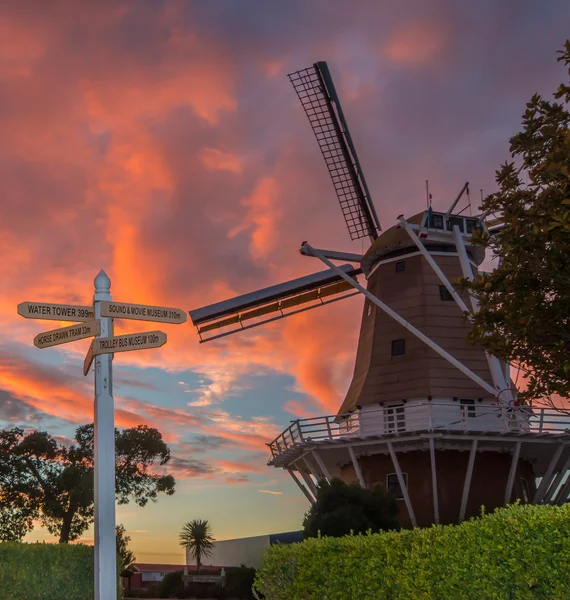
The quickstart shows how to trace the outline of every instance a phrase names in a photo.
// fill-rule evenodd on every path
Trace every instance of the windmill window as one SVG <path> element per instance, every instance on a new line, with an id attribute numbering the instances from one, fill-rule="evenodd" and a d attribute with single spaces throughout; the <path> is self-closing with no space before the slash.
<path id="1" fill-rule="evenodd" d="M 476 219 L 466 219 L 466 232 L 469 234 L 473 233 L 474 230 L 478 229 L 478 223 Z"/>
<path id="2" fill-rule="evenodd" d="M 440 230 L 444 229 L 443 216 L 444 215 L 438 214 L 432 214 L 430 221 L 430 227 L 436 229 L 440 229 Z"/>
<path id="3" fill-rule="evenodd" d="M 394 356 L 400 356 L 405 354 L 405 340 L 403 339 L 396 339 L 398 340 L 393 340 L 391 344 L 391 355 Z"/>
<path id="4" fill-rule="evenodd" d="M 439 288 L 440 295 L 440 299 L 443 301 L 453 301 L 453 297 L 449 291 L 444 285 L 440 285 Z"/>
<path id="5" fill-rule="evenodd" d="M 463 234 L 464 230 L 464 222 L 463 218 L 457 217 L 449 217 L 447 223 L 447 227 L 449 231 L 452 231 L 454 225 L 458 225 L 459 229 Z"/>
<path id="6" fill-rule="evenodd" d="M 403 272 L 405 269 L 405 262 L 403 261 L 397 261 L 395 264 L 395 271 L 396 273 Z"/>
<path id="7" fill-rule="evenodd" d="M 386 486 L 387 490 L 393 494 L 396 499 L 403 499 L 404 497 L 402 489 L 396 473 L 392 473 L 387 475 Z M 404 484 L 407 489 L 408 486 L 408 473 L 402 473 Z"/>
<path id="8" fill-rule="evenodd" d="M 462 418 L 473 418 L 476 416 L 475 411 L 475 399 L 460 399 L 460 405 L 462 416 Z"/>

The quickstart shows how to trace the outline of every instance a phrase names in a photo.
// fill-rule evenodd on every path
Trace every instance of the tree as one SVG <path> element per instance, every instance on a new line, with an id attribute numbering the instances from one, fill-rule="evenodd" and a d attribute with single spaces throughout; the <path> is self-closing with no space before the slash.
<path id="1" fill-rule="evenodd" d="M 482 274 L 471 283 L 464 279 L 459 285 L 474 294 L 479 302 L 479 312 L 470 317 L 473 327 L 469 337 L 470 341 L 480 344 L 495 355 L 521 367 L 527 376 L 527 389 L 518 395 L 524 401 L 538 401 L 553 406 L 551 394 L 570 397 L 570 111 L 570 86 L 562 83 L 553 97 L 562 102 L 548 101 L 536 93 L 526 105 L 522 131 L 510 139 L 510 153 L 517 163 L 508 161 L 495 173 L 499 189 L 484 200 L 481 209 L 495 215 L 502 221 L 503 227 L 494 236 L 482 231 L 475 240 L 501 259 L 494 272 Z M 570 65 L 570 40 L 566 42 L 558 60 Z"/>
<path id="2" fill-rule="evenodd" d="M 215 540 L 212 536 L 211 528 L 207 520 L 192 520 L 184 525 L 179 536 L 180 540 L 180 545 L 186 549 L 196 561 L 198 572 L 200 569 L 202 558 L 211 556 L 213 548 L 213 543 Z"/>
<path id="3" fill-rule="evenodd" d="M 334 478 L 328 484 L 325 480 L 318 485 L 316 501 L 305 515 L 303 522 L 304 533 L 305 537 L 316 537 L 320 534 L 324 536 L 339 537 L 352 533 L 357 534 L 369 531 L 376 532 L 383 530 L 399 529 L 400 525 L 397 519 L 398 508 L 395 498 L 380 486 L 370 489 L 361 488 L 357 483 L 348 485 L 341 480 Z"/>
<path id="4" fill-rule="evenodd" d="M 32 529 L 35 518 L 63 543 L 77 539 L 92 523 L 94 514 L 93 425 L 84 425 L 77 429 L 72 445 L 60 444 L 46 432 L 32 432 L 25 435 L 22 429 L 16 428 L 0 432 L 0 539 L 19 540 Z M 175 481 L 173 476 L 164 472 L 158 474 L 152 469 L 167 464 L 171 454 L 158 430 L 144 426 L 115 432 L 116 458 L 116 499 L 119 504 L 126 504 L 132 500 L 142 507 L 150 500 L 155 501 L 159 493 L 173 494 Z"/>
<path id="5" fill-rule="evenodd" d="M 123 571 L 125 571 L 135 562 L 136 558 L 133 552 L 128 549 L 128 544 L 131 540 L 130 536 L 127 536 L 125 528 L 122 524 L 116 525 L 116 538 L 117 554 L 121 557 Z"/>

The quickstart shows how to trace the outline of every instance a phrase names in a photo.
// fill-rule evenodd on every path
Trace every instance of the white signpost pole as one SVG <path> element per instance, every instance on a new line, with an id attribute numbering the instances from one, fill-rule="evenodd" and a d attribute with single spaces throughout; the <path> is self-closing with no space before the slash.
<path id="1" fill-rule="evenodd" d="M 94 566 L 95 600 L 117 600 L 116 534 L 115 525 L 115 450 L 114 405 L 112 386 L 112 363 L 115 352 L 162 347 L 168 339 L 163 331 L 151 331 L 113 337 L 113 318 L 123 318 L 177 324 L 185 323 L 187 316 L 181 309 L 164 307 L 111 302 L 110 287 L 112 283 L 103 269 L 94 280 L 95 288 L 93 308 L 85 306 L 24 302 L 17 305 L 18 314 L 26 318 L 49 320 L 64 320 L 84 323 L 45 332 L 36 336 L 33 343 L 40 349 L 95 336 L 84 361 L 84 375 L 88 374 L 92 362 L 95 357 L 94 440 L 94 503 L 95 531 Z"/>
<path id="2" fill-rule="evenodd" d="M 95 600 L 116 600 L 117 588 L 115 511 L 115 452 L 114 429 L 114 401 L 112 393 L 112 364 L 113 354 L 102 354 L 95 357 L 95 395 L 94 418 L 95 524 L 95 558 L 94 562 L 95 572 Z M 102 269 L 95 279 L 94 310 L 96 319 L 101 318 L 101 331 L 99 337 L 113 337 L 112 318 L 102 318 L 100 302 L 113 300 L 110 294 L 111 280 Z"/>

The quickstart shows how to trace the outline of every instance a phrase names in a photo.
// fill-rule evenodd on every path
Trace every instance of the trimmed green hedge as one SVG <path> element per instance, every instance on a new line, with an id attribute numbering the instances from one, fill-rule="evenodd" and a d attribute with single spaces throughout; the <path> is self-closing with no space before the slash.
<path id="1" fill-rule="evenodd" d="M 93 547 L 84 545 L 6 542 L 0 544 L 0 600 L 94 600 L 94 569 L 93 564 L 94 554 Z"/>
<path id="2" fill-rule="evenodd" d="M 345 600 L 349 598 L 388 600 L 568 600 L 570 596 L 570 506 L 537 506 L 517 504 L 456 526 L 434 526 L 430 528 L 335 538 L 313 538 L 297 544 L 272 546 L 265 553 L 262 568 L 256 579 L 256 588 L 270 600 Z"/>

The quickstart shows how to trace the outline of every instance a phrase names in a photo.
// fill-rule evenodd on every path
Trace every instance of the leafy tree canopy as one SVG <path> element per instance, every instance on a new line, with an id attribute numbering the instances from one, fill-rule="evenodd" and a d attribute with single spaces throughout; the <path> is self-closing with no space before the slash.
<path id="1" fill-rule="evenodd" d="M 126 535 L 126 531 L 124 526 L 121 524 L 116 526 L 116 537 L 117 553 L 121 559 L 123 571 L 125 571 L 135 562 L 136 558 L 133 552 L 127 548 L 131 538 Z"/>
<path id="2" fill-rule="evenodd" d="M 94 429 L 92 424 L 77 428 L 74 444 L 69 445 L 60 443 L 46 432 L 33 432 L 25 435 L 23 430 L 18 428 L 0 431 L 0 540 L 18 541 L 33 528 L 33 521 L 38 520 L 63 543 L 78 539 L 94 519 L 94 471 L 93 467 Z M 171 454 L 158 430 L 144 426 L 115 431 L 116 459 L 116 500 L 120 505 L 133 501 L 142 507 L 150 500 L 155 501 L 159 493 L 174 494 L 175 479 L 164 471 L 158 474 L 156 467 L 166 465 Z"/>
<path id="3" fill-rule="evenodd" d="M 305 537 L 317 537 L 320 531 L 321 536 L 340 537 L 353 533 L 365 533 L 370 530 L 374 532 L 385 530 L 399 529 L 400 525 L 397 519 L 398 508 L 395 498 L 380 485 L 372 489 L 365 489 L 356 484 L 348 485 L 339 479 L 333 479 L 329 484 L 325 480 L 319 484 L 316 501 L 305 515 L 303 523 Z"/>
<path id="4" fill-rule="evenodd" d="M 497 216 L 504 226 L 494 236 L 483 231 L 476 240 L 501 260 L 493 272 L 483 274 L 473 282 L 462 281 L 460 286 L 471 291 L 478 298 L 480 309 L 471 319 L 473 328 L 469 338 L 498 356 L 522 367 L 528 376 L 528 388 L 519 395 L 524 400 L 548 400 L 553 393 L 570 398 L 570 86 L 562 83 L 554 95 L 554 101 L 546 100 L 536 93 L 528 103 L 522 119 L 522 131 L 510 139 L 510 151 L 514 161 L 505 163 L 495 174 L 499 189 L 484 200 L 482 210 Z M 566 42 L 558 60 L 570 65 L 570 40 Z"/>

